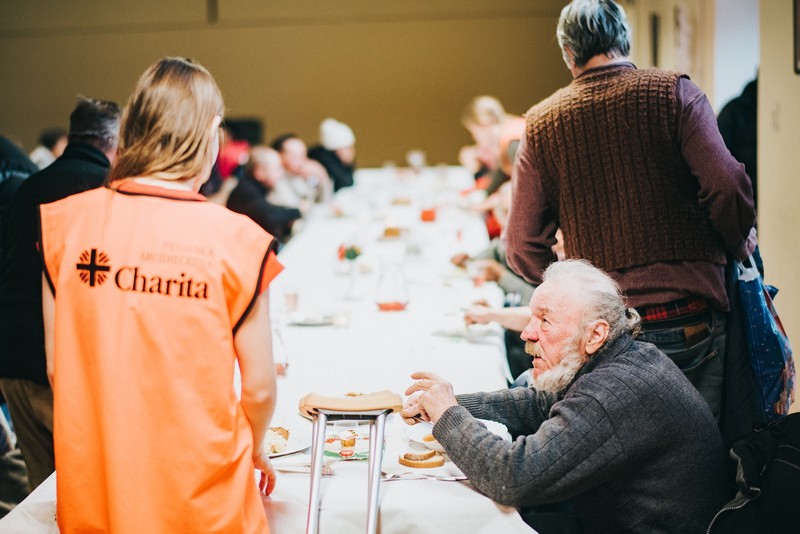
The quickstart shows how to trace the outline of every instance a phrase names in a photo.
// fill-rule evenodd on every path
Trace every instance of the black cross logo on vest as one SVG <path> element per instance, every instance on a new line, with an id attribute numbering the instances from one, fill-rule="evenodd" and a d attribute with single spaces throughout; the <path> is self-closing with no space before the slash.
<path id="1" fill-rule="evenodd" d="M 90 287 L 94 287 L 96 283 L 100 286 L 106 279 L 106 272 L 110 271 L 109 260 L 108 256 L 103 252 L 99 252 L 94 248 L 89 251 L 84 251 L 80 257 L 80 262 L 76 266 L 79 271 L 79 276 L 84 283 L 88 283 Z"/>

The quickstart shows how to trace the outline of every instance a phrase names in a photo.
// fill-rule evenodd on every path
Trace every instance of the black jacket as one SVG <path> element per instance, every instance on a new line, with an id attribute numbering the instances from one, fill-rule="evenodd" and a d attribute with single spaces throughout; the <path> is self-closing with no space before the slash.
<path id="1" fill-rule="evenodd" d="M 42 266 L 37 247 L 38 237 L 38 205 L 56 201 L 71 195 L 101 186 L 108 173 L 109 161 L 103 153 L 91 145 L 76 143 L 68 145 L 63 155 L 48 167 L 30 176 L 18 189 L 8 206 L 0 275 L 0 377 L 26 379 L 45 385 L 49 383 L 47 377 L 41 300 Z"/>
<path id="2" fill-rule="evenodd" d="M 734 444 L 729 455 L 736 465 L 735 485 L 737 490 L 736 496 L 718 512 L 708 529 L 708 534 L 748 534 L 761 533 L 765 534 L 799 532 L 796 510 L 797 499 L 800 494 L 800 414 L 794 413 L 774 421 Z"/>
<path id="3" fill-rule="evenodd" d="M 38 171 L 38 168 L 19 147 L 9 140 L 0 135 L 0 207 L 5 206 L 24 179 L 30 175 Z"/>
<path id="4" fill-rule="evenodd" d="M 757 208 L 757 84 L 757 79 L 747 84 L 741 95 L 728 102 L 722 109 L 718 116 L 718 126 L 726 146 L 737 160 L 745 165 L 745 169 L 752 182 L 754 202 Z"/>
<path id="5" fill-rule="evenodd" d="M 335 152 L 327 149 L 320 145 L 317 145 L 308 150 L 308 157 L 317 161 L 324 166 L 334 185 L 334 191 L 347 187 L 353 186 L 354 182 L 354 165 L 348 165 L 344 164 Z"/>
<path id="6" fill-rule="evenodd" d="M 7 205 L 22 182 L 31 174 L 38 172 L 38 168 L 21 148 L 3 136 L 0 136 L 0 258 L 2 254 L 2 238 L 4 225 L 3 223 L 7 209 Z"/>
<path id="7" fill-rule="evenodd" d="M 266 200 L 267 189 L 255 180 L 243 177 L 231 192 L 226 204 L 230 210 L 246 215 L 279 241 L 284 243 L 290 235 L 293 222 L 303 216 L 298 209 L 272 204 Z"/>

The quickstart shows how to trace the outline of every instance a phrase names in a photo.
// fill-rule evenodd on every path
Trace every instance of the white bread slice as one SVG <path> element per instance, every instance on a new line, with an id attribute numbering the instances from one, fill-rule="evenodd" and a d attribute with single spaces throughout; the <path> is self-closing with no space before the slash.
<path id="1" fill-rule="evenodd" d="M 419 461 L 427 460 L 434 456 L 434 454 L 437 452 L 431 449 L 427 449 L 424 451 L 414 451 L 408 452 L 403 455 L 406 460 Z"/>
<path id="2" fill-rule="evenodd" d="M 435 468 L 444 465 L 444 458 L 440 453 L 435 453 L 431 458 L 424 460 L 412 460 L 408 459 L 403 456 L 399 456 L 398 459 L 399 463 L 407 467 L 416 468 Z"/>

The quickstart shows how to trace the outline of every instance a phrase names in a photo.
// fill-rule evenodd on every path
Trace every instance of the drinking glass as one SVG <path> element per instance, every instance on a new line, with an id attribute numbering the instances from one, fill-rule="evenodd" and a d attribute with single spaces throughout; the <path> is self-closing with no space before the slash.
<path id="1" fill-rule="evenodd" d="M 403 267 L 402 261 L 398 259 L 381 258 L 380 267 L 380 274 L 377 291 L 376 302 L 380 311 L 401 311 L 405 309 L 408 303 L 408 294 L 407 283 Z"/>
<path id="2" fill-rule="evenodd" d="M 278 376 L 284 376 L 287 372 L 289 364 L 289 360 L 288 353 L 284 339 L 284 332 L 281 320 L 277 319 L 272 321 L 272 336 L 273 358 L 275 366 L 275 371 Z"/>

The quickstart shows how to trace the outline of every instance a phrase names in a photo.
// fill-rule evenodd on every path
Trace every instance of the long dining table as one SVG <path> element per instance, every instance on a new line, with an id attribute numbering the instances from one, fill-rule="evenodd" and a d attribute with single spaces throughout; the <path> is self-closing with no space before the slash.
<path id="1" fill-rule="evenodd" d="M 474 183 L 470 174 L 462 168 L 438 166 L 417 173 L 391 168 L 357 170 L 355 186 L 338 192 L 330 201 L 312 208 L 278 256 L 285 269 L 271 284 L 269 291 L 275 361 L 284 373 L 278 376 L 278 399 L 271 426 L 282 426 L 290 431 L 287 454 L 272 461 L 279 473 L 275 491 L 263 500 L 272 533 L 304 533 L 309 507 L 310 477 L 308 471 L 311 422 L 299 415 L 298 402 L 309 391 L 332 396 L 388 390 L 403 395 L 415 371 L 431 371 L 450 381 L 456 393 L 505 389 L 509 376 L 502 331 L 496 326 L 464 326 L 462 309 L 477 299 L 501 306 L 503 294 L 494 283 L 482 283 L 448 261 L 457 252 L 476 253 L 489 244 L 483 218 L 468 209 Z M 378 521 L 380 533 L 531 532 L 514 508 L 496 504 L 461 477 L 427 477 L 398 469 L 397 452 L 408 446 L 409 427 L 396 415 L 390 415 L 387 422 Z M 321 481 L 320 533 L 363 532 L 367 522 L 367 461 L 331 458 Z M 56 473 L 0 522 L 0 532 L 58 532 L 54 522 Z M 405 309 L 381 312 L 378 304 L 388 294 Z M 369 434 L 366 424 L 352 426 L 361 435 Z M 331 424 L 327 434 L 335 436 L 337 431 Z"/>

